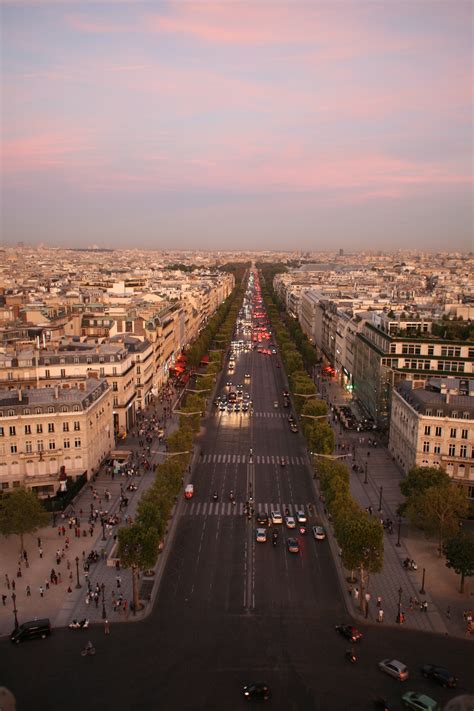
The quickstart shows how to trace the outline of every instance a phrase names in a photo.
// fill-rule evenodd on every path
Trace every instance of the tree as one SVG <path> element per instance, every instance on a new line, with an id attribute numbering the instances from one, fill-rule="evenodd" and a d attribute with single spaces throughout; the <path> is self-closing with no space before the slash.
<path id="1" fill-rule="evenodd" d="M 126 568 L 131 568 L 132 572 L 133 602 L 134 610 L 138 610 L 142 608 L 139 597 L 138 580 L 138 573 L 140 569 L 144 569 L 151 568 L 155 565 L 158 553 L 158 547 L 159 539 L 157 530 L 153 527 L 147 528 L 145 526 L 135 523 L 133 525 L 119 529 L 118 538 L 118 555 L 121 565 Z"/>
<path id="2" fill-rule="evenodd" d="M 455 536 L 447 541 L 443 548 L 444 555 L 447 557 L 446 566 L 453 569 L 457 574 L 461 576 L 460 587 L 460 593 L 464 593 L 464 585 L 465 577 L 470 577 L 474 575 L 474 533 L 470 532 L 468 533 L 460 532 Z"/>
<path id="3" fill-rule="evenodd" d="M 16 535 L 20 535 L 20 552 L 22 555 L 24 548 L 24 534 L 31 533 L 46 525 L 49 519 L 49 515 L 44 509 L 40 501 L 34 493 L 23 488 L 19 488 L 0 498 L 0 533 L 5 536 Z"/>
<path id="4" fill-rule="evenodd" d="M 437 535 L 439 555 L 441 556 L 445 537 L 453 536 L 457 532 L 460 520 L 466 516 L 469 510 L 469 504 L 465 487 L 449 480 L 440 484 L 429 487 L 424 492 L 409 500 L 406 511 L 408 516 L 413 523 L 421 528 L 429 535 Z"/>
<path id="5" fill-rule="evenodd" d="M 377 518 L 370 516 L 367 512 L 360 510 L 356 513 L 352 508 L 347 508 L 348 515 L 338 518 L 336 534 L 341 550 L 342 561 L 346 568 L 353 570 L 358 567 L 360 578 L 360 610 L 364 609 L 365 599 L 364 595 L 370 573 L 376 573 L 381 571 L 383 567 L 383 527 Z"/>
<path id="6" fill-rule="evenodd" d="M 319 420 L 313 420 L 310 425 L 305 427 L 305 431 L 307 439 L 308 446 L 311 452 L 328 455 L 334 451 L 335 441 L 334 433 L 330 425 L 326 422 Z"/>
<path id="7" fill-rule="evenodd" d="M 443 470 L 439 468 L 429 467 L 414 467 L 409 472 L 407 476 L 400 482 L 400 489 L 403 495 L 408 499 L 415 497 L 423 492 L 432 486 L 451 481 L 449 475 Z"/>
<path id="8" fill-rule="evenodd" d="M 322 417 L 328 414 L 328 409 L 327 405 L 325 401 L 314 398 L 307 400 L 302 409 L 301 413 L 302 417 L 304 415 L 311 417 Z"/>

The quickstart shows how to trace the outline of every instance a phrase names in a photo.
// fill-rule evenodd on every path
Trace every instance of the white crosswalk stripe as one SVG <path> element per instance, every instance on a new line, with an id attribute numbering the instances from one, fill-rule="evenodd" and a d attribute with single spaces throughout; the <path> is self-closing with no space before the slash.
<path id="1" fill-rule="evenodd" d="M 206 463 L 221 464 L 248 464 L 248 457 L 244 455 L 222 453 L 220 454 L 205 454 L 200 462 Z M 256 454 L 253 458 L 255 464 L 265 464 L 280 465 L 281 456 L 277 455 L 260 455 Z M 284 456 L 283 454 L 286 464 L 297 465 L 302 465 L 306 463 L 304 457 L 300 456 Z"/>
<path id="2" fill-rule="evenodd" d="M 226 516 L 235 515 L 243 516 L 245 506 L 244 502 L 238 502 L 235 506 L 228 502 L 193 502 L 185 510 L 185 515 L 196 516 L 205 516 L 224 515 Z M 262 512 L 270 515 L 271 511 L 278 511 L 284 516 L 287 509 L 290 515 L 294 516 L 297 511 L 302 511 L 308 514 L 307 505 L 303 504 L 285 503 L 264 503 L 256 502 L 254 505 L 255 513 Z"/>

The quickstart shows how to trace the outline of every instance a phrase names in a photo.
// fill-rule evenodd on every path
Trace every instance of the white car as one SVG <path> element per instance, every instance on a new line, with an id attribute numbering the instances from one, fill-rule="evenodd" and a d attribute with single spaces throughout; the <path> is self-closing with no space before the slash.
<path id="1" fill-rule="evenodd" d="M 378 665 L 380 670 L 401 681 L 406 680 L 409 676 L 409 672 L 407 666 L 403 663 L 398 660 L 394 659 L 383 659 Z"/>
<path id="2" fill-rule="evenodd" d="M 326 536 L 325 529 L 321 526 L 314 526 L 312 529 L 313 535 L 316 540 L 325 540 Z"/>
<path id="3" fill-rule="evenodd" d="M 276 510 L 272 511 L 271 512 L 271 516 L 272 524 L 276 525 L 277 524 L 282 524 L 283 520 L 282 516 L 280 512 Z"/>
<path id="4" fill-rule="evenodd" d="M 256 541 L 259 542 L 265 543 L 267 540 L 267 532 L 265 528 L 257 528 L 256 533 Z"/>
<path id="5" fill-rule="evenodd" d="M 304 511 L 300 510 L 296 511 L 296 519 L 299 525 L 300 524 L 305 524 L 307 521 L 307 517 Z"/>
<path id="6" fill-rule="evenodd" d="M 287 528 L 292 529 L 296 528 L 296 522 L 294 517 L 292 516 L 286 516 L 285 519 L 285 523 Z"/>

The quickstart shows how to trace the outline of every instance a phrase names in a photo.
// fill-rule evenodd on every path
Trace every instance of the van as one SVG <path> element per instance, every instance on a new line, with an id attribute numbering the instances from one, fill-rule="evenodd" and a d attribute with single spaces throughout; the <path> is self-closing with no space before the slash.
<path id="1" fill-rule="evenodd" d="M 188 484 L 187 486 L 186 484 L 184 495 L 186 499 L 189 499 L 193 497 L 194 489 L 193 484 Z"/>
<path id="2" fill-rule="evenodd" d="M 10 634 L 11 641 L 18 644 L 23 641 L 30 639 L 37 638 L 45 639 L 46 637 L 51 635 L 51 626 L 49 618 L 28 621 L 22 624 Z"/>

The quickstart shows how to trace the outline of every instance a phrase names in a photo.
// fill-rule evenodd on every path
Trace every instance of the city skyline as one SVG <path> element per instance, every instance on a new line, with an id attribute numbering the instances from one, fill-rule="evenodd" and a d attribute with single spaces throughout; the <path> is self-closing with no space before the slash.
<path id="1" fill-rule="evenodd" d="M 472 248 L 472 4 L 467 2 L 431 3 L 246 4 L 242 3 L 65 3 L 4 2 L 2 56 L 3 112 L 2 242 L 53 245 L 159 249 L 328 250 L 409 249 L 469 252 Z"/>

